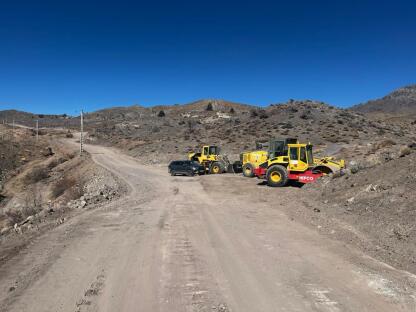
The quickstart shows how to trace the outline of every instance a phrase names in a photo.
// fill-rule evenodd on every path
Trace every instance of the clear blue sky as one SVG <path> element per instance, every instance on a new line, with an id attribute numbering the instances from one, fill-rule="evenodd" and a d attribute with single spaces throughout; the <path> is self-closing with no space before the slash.
<path id="1" fill-rule="evenodd" d="M 220 98 L 240 102 L 263 105 L 285 101 L 291 98 L 302 99 L 307 98 L 320 100 L 344 107 L 384 95 L 398 87 L 416 82 L 416 4 L 412 1 L 220 1 L 76 1 L 2 1 L 0 8 L 0 109 L 14 108 L 33 112 L 74 114 L 81 107 L 89 111 L 108 106 L 137 104 L 147 105 L 184 103 L 201 98 Z"/>

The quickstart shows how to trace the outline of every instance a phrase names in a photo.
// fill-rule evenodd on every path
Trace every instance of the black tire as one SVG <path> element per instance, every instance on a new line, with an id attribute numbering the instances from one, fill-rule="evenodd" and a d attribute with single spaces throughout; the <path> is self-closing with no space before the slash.
<path id="1" fill-rule="evenodd" d="M 170 172 L 171 176 L 175 176 L 175 172 L 173 171 Z"/>
<path id="2" fill-rule="evenodd" d="M 286 168 L 280 165 L 273 165 L 267 170 L 266 177 L 268 185 L 272 187 L 282 187 L 286 185 L 288 181 L 288 173 Z M 276 179 L 279 178 L 279 180 Z"/>
<path id="3" fill-rule="evenodd" d="M 222 166 L 221 163 L 218 162 L 214 162 L 210 167 L 210 174 L 220 174 L 224 172 L 222 171 L 224 171 Z"/>
<path id="4" fill-rule="evenodd" d="M 193 171 L 189 171 L 187 174 L 188 176 L 193 177 L 195 175 Z"/>
<path id="5" fill-rule="evenodd" d="M 245 164 L 244 164 L 242 168 L 243 174 L 246 177 L 254 177 L 254 169 L 252 165 L 253 164 L 247 163 Z"/>

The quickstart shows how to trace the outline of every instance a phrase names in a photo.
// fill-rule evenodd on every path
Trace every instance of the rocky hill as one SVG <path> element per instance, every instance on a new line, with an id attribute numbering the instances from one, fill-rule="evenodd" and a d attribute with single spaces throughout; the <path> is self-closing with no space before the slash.
<path id="1" fill-rule="evenodd" d="M 381 121 L 376 122 L 356 112 L 337 108 L 321 102 L 307 100 L 299 101 L 292 100 L 286 103 L 271 105 L 263 108 L 217 100 L 203 100 L 185 105 L 161 106 L 148 108 L 137 106 L 107 109 L 88 114 L 85 119 L 86 128 L 90 135 L 90 142 L 113 145 L 124 149 L 146 162 L 167 162 L 172 159 L 186 157 L 187 152 L 198 148 L 204 144 L 215 144 L 220 146 L 223 152 L 236 158 L 240 152 L 254 148 L 256 140 L 265 140 L 276 137 L 297 137 L 302 141 L 310 141 L 326 154 L 336 154 L 348 158 L 352 153 L 356 157 L 366 154 L 371 145 L 389 139 L 398 144 L 407 144 L 412 133 L 412 128 Z"/>
<path id="2" fill-rule="evenodd" d="M 380 99 L 372 100 L 365 103 L 354 106 L 352 110 L 359 112 L 366 113 L 379 114 L 404 115 L 409 115 L 416 116 L 416 85 L 411 85 L 395 90 L 395 91 Z"/>
<path id="3" fill-rule="evenodd" d="M 149 107 L 137 105 L 126 107 L 114 107 L 85 114 L 85 128 L 89 136 L 87 142 L 115 146 L 127 151 L 131 155 L 140 159 L 145 163 L 166 163 L 173 159 L 185 158 L 189 151 L 198 149 L 205 144 L 214 144 L 220 146 L 223 152 L 236 160 L 241 152 L 254 149 L 256 141 L 282 137 L 297 137 L 304 142 L 311 142 L 321 154 L 338 156 L 350 159 L 364 159 L 385 142 L 393 142 L 396 147 L 414 142 L 415 123 L 407 122 L 393 122 L 384 119 L 379 120 L 366 116 L 357 106 L 352 110 L 340 109 L 322 102 L 307 100 L 291 100 L 286 103 L 274 104 L 265 107 L 261 107 L 221 100 L 205 99 L 182 105 L 164 105 Z M 1 111 L 0 118 L 15 119 L 18 123 L 33 126 L 35 120 L 40 119 L 40 126 L 52 126 L 79 129 L 79 117 L 69 117 L 65 115 L 38 115 L 14 111 Z M 395 98 L 411 98 L 415 89 L 408 87 L 395 92 Z M 392 144 L 386 144 L 392 148 Z"/>
<path id="4" fill-rule="evenodd" d="M 39 127 L 56 127 L 63 126 L 69 122 L 72 118 L 64 114 L 60 115 L 44 114 L 36 114 L 15 110 L 4 110 L 0 112 L 0 123 L 7 123 L 12 124 L 13 120 L 18 124 L 23 125 L 29 127 L 35 127 L 37 119 L 39 122 Z"/>

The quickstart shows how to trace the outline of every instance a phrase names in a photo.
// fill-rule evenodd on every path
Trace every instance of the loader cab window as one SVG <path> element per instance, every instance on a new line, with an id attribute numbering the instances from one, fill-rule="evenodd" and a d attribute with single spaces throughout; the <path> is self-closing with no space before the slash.
<path id="1" fill-rule="evenodd" d="M 308 145 L 306 148 L 307 152 L 308 163 L 311 164 L 315 163 L 314 162 L 312 149 L 312 145 Z"/>
<path id="2" fill-rule="evenodd" d="M 298 153 L 299 149 L 295 147 L 291 147 L 290 150 L 290 160 L 298 160 Z"/>
<path id="3" fill-rule="evenodd" d="M 269 144 L 269 148 L 268 152 L 270 156 L 270 158 L 274 158 L 276 157 L 283 156 L 287 155 L 287 146 L 285 146 L 285 142 L 284 141 L 274 140 L 276 141 L 271 140 Z"/>
<path id="4" fill-rule="evenodd" d="M 300 150 L 300 161 L 305 162 L 303 163 L 308 163 L 307 159 L 306 148 L 307 147 L 301 147 Z"/>
<path id="5" fill-rule="evenodd" d="M 209 149 L 209 155 L 216 155 L 220 154 L 218 152 L 218 147 L 216 146 L 210 146 Z"/>
<path id="6" fill-rule="evenodd" d="M 209 147 L 204 147 L 203 150 L 203 154 L 205 155 L 209 155 Z"/>

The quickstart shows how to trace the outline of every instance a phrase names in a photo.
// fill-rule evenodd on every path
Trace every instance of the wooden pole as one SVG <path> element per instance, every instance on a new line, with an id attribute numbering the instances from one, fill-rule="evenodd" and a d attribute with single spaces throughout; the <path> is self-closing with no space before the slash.
<path id="1" fill-rule="evenodd" d="M 80 121 L 81 125 L 80 123 L 81 130 L 80 135 L 80 155 L 82 155 L 83 151 L 83 110 L 81 110 Z"/>
<path id="2" fill-rule="evenodd" d="M 36 142 L 38 142 L 39 136 L 39 122 L 40 121 L 36 120 Z"/>

